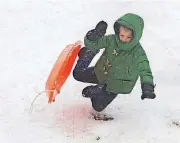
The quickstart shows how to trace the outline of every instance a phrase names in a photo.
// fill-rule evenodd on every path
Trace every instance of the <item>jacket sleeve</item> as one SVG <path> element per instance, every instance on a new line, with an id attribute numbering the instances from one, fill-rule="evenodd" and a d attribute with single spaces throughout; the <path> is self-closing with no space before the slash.
<path id="1" fill-rule="evenodd" d="M 88 40 L 86 36 L 85 35 L 84 42 L 85 46 L 89 49 L 92 50 L 96 50 L 104 48 L 107 48 L 109 45 L 110 41 L 112 37 L 112 35 L 106 35 L 108 36 L 103 36 L 97 40 L 96 41 L 92 41 Z"/>
<path id="2" fill-rule="evenodd" d="M 153 85 L 154 85 L 153 81 L 153 77 L 152 72 L 151 70 L 149 61 L 147 56 L 143 48 L 141 46 L 138 52 L 138 55 L 137 60 L 138 58 L 137 62 L 138 60 L 138 67 L 140 78 L 141 83 L 149 83 Z"/>

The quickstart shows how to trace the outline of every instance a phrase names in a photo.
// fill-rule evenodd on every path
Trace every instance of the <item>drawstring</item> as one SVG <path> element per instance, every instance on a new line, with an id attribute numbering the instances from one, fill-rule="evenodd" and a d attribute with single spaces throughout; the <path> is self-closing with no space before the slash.
<path id="1" fill-rule="evenodd" d="M 36 99 L 45 92 L 49 92 L 50 91 L 54 92 L 54 90 L 46 90 L 41 92 L 36 96 L 35 97 L 31 103 L 31 106 L 29 110 L 29 114 L 31 114 L 33 110 L 33 106 Z M 54 96 L 55 98 L 57 94 L 55 94 Z"/>

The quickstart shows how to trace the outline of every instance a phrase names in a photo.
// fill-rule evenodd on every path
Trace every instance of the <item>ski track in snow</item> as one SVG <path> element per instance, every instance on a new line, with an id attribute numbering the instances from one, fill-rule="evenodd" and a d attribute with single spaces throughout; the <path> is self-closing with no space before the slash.
<path id="1" fill-rule="evenodd" d="M 103 143 L 108 142 L 119 143 L 167 143 L 171 142 L 176 143 L 180 143 L 180 107 L 179 103 L 180 99 L 179 93 L 180 79 L 179 71 L 180 67 L 180 54 L 178 38 L 180 35 L 179 31 L 180 19 L 180 3 L 177 1 L 166 2 L 158 1 L 149 1 L 143 2 L 142 0 L 132 1 L 110 1 L 106 0 L 96 1 L 86 1 L 80 0 L 76 1 L 70 0 L 18 0 L 14 1 L 6 0 L 0 1 L 0 46 L 1 50 L 0 55 L 0 77 L 1 81 L 0 92 L 0 143 L 20 143 L 22 142 L 31 143 L 92 143 L 96 142 Z M 66 45 L 83 39 L 87 31 L 93 28 L 100 20 L 104 20 L 108 22 L 108 27 L 107 34 L 113 33 L 113 22 L 122 15 L 128 12 L 133 12 L 143 16 L 145 23 L 145 27 L 143 36 L 141 42 L 149 58 L 155 81 L 157 85 L 155 90 L 157 95 L 156 100 L 140 100 L 141 92 L 139 81 L 130 95 L 119 95 L 113 102 L 104 112 L 113 116 L 115 120 L 106 122 L 90 120 L 91 106 L 90 101 L 81 96 L 81 91 L 87 84 L 76 82 L 71 75 L 70 75 L 60 94 L 56 97 L 56 102 L 52 104 L 48 104 L 46 95 L 44 94 L 37 98 L 34 104 L 33 112 L 29 114 L 29 109 L 32 101 L 38 93 L 44 90 L 44 86 L 49 73 L 55 61 L 60 53 Z M 100 54 L 92 61 L 92 66 L 100 55 Z"/>

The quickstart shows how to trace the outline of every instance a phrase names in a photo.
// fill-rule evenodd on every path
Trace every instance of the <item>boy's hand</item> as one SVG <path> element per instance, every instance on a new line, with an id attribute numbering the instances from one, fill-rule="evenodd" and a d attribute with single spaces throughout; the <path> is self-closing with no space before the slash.
<path id="1" fill-rule="evenodd" d="M 104 21 L 100 21 L 96 26 L 95 30 L 97 31 L 98 36 L 100 36 L 100 37 L 105 35 L 107 27 L 107 23 Z"/>
<path id="2" fill-rule="evenodd" d="M 151 84 L 147 83 L 143 83 L 141 86 L 142 90 L 142 94 L 141 98 L 143 101 L 146 97 L 148 99 L 152 99 L 156 98 L 156 96 L 154 92 L 154 88 L 155 86 Z"/>
<path id="3" fill-rule="evenodd" d="M 88 32 L 86 35 L 88 40 L 95 41 L 99 39 L 100 38 L 105 35 L 107 27 L 107 23 L 105 21 L 101 21 L 96 25 L 95 29 L 93 29 L 89 31 Z"/>
<path id="4" fill-rule="evenodd" d="M 157 96 L 153 93 L 148 91 L 146 92 L 144 92 L 141 97 L 142 100 L 146 99 L 145 98 L 149 99 L 153 99 Z"/>

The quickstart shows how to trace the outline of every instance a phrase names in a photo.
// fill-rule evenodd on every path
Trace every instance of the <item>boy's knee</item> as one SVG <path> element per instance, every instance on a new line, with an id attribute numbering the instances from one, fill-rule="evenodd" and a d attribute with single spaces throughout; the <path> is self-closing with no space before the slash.
<path id="1" fill-rule="evenodd" d="M 73 76 L 75 80 L 82 82 L 85 82 L 85 80 L 83 76 L 83 70 L 79 71 L 81 70 L 78 70 L 74 69 L 72 73 Z"/>
<path id="2" fill-rule="evenodd" d="M 75 80 L 80 81 L 81 81 L 81 77 L 78 71 L 74 70 L 73 71 L 73 76 Z"/>

